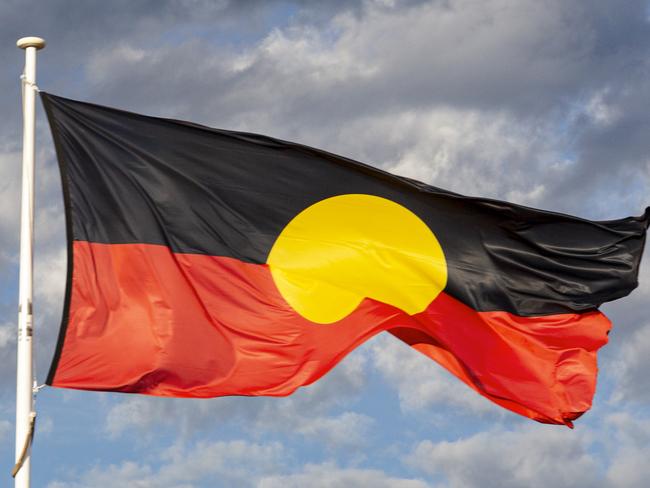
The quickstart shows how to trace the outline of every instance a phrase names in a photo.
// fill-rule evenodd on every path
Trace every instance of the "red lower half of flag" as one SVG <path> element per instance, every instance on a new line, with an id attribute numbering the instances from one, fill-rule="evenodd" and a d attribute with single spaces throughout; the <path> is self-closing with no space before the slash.
<path id="1" fill-rule="evenodd" d="M 110 245 L 75 241 L 73 245 L 73 270 L 67 315 L 48 383 L 60 387 L 183 397 L 210 397 L 228 395 L 286 395 L 324 375 L 354 348 L 381 331 L 387 331 L 431 358 L 476 390 L 501 406 L 542 422 L 568 424 L 590 407 L 595 388 L 597 370 L 596 351 L 606 343 L 610 322 L 601 312 L 524 317 L 498 311 L 476 311 L 443 292 L 422 312 L 411 316 L 394 307 L 368 299 L 363 301 L 353 313 L 336 323 L 322 325 L 308 321 L 293 310 L 278 292 L 267 265 L 244 263 L 235 259 L 195 254 L 178 254 L 161 245 L 131 244 Z"/>

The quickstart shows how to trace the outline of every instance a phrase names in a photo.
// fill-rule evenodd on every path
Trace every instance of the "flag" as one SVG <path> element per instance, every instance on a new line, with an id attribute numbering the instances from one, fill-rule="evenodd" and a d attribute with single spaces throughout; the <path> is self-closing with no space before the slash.
<path id="1" fill-rule="evenodd" d="M 323 376 L 354 348 L 385 330 L 434 360 L 485 397 L 510 410 L 542 422 L 569 424 L 590 407 L 597 379 L 596 351 L 606 343 L 610 322 L 598 309 L 599 304 L 627 295 L 635 286 L 650 214 L 600 223 L 489 199 L 462 196 L 311 147 L 259 135 L 215 129 L 186 122 L 150 117 L 41 93 L 55 143 L 63 185 L 68 241 L 68 278 L 62 325 L 47 384 L 58 387 L 182 397 L 210 397 L 226 395 L 287 395 Z"/>

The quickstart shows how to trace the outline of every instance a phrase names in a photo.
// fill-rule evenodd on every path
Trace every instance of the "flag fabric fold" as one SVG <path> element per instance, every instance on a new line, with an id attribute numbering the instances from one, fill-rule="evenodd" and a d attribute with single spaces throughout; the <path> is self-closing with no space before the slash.
<path id="1" fill-rule="evenodd" d="M 635 287 L 650 214 L 601 223 L 488 199 L 461 196 L 310 147 L 253 134 L 213 129 L 186 122 L 150 117 L 42 93 L 57 152 L 64 191 L 68 245 L 68 280 L 62 325 L 47 383 L 58 387 L 189 397 L 232 395 L 286 395 L 320 378 L 356 346 L 385 330 L 439 363 L 479 393 L 506 408 L 541 422 L 568 424 L 590 408 L 596 381 L 596 351 L 606 343 L 610 322 L 598 309 L 600 304 L 629 294 Z"/>

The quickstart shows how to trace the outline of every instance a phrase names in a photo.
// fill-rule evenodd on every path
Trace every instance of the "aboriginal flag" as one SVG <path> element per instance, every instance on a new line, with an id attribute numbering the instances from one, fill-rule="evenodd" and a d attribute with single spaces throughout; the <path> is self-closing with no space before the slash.
<path id="1" fill-rule="evenodd" d="M 226 395 L 286 395 L 324 375 L 350 351 L 379 332 L 387 331 L 437 362 L 475 390 L 503 407 L 542 422 L 569 424 L 590 407 L 596 383 L 596 351 L 606 343 L 610 322 L 598 309 L 599 304 L 627 295 L 635 286 L 650 214 L 600 223 L 488 199 L 462 196 L 313 148 L 260 135 L 214 129 L 180 121 L 145 116 L 41 93 L 55 142 L 63 184 L 69 250 L 67 292 L 59 339 L 47 383 L 59 387 L 183 397 L 210 397 Z"/>

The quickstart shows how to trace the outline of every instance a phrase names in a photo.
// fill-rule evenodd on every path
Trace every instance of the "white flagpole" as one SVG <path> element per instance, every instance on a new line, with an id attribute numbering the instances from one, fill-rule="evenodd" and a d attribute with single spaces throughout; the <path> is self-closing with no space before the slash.
<path id="1" fill-rule="evenodd" d="M 35 415 L 33 411 L 33 384 L 34 380 L 32 351 L 33 347 L 32 342 L 33 312 L 32 304 L 33 290 L 33 218 L 34 196 L 34 168 L 35 110 L 36 88 L 35 82 L 36 66 L 36 51 L 46 46 L 44 40 L 37 37 L 27 37 L 17 40 L 17 46 L 25 51 L 25 66 L 22 80 L 23 86 L 23 142 L 20 256 L 19 295 L 19 310 L 17 352 L 16 426 L 16 458 L 15 488 L 30 488 L 30 455 Z"/>

